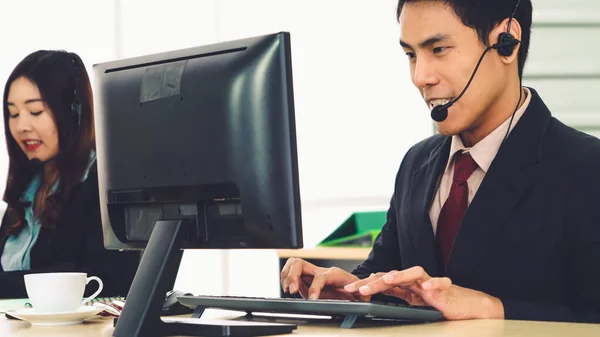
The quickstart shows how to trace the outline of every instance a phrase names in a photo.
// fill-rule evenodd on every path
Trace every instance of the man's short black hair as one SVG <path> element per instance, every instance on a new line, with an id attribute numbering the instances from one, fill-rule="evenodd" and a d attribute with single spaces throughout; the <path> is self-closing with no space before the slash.
<path id="1" fill-rule="evenodd" d="M 398 21 L 405 3 L 421 1 L 436 1 L 444 3 L 450 6 L 465 26 L 475 29 L 480 39 L 486 46 L 490 45 L 488 38 L 491 31 L 503 20 L 510 17 L 514 10 L 517 4 L 517 0 L 399 0 L 396 13 Z M 519 59 L 519 76 L 522 77 L 524 65 L 528 55 L 530 41 L 532 18 L 532 5 L 531 0 L 521 0 L 514 17 L 519 23 L 522 29 L 521 44 Z"/>

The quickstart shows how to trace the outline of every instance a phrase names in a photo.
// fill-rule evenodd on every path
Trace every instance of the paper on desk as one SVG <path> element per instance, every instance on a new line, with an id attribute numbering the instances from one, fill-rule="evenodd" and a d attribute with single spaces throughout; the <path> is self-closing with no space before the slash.
<path id="1" fill-rule="evenodd" d="M 215 319 L 205 319 L 185 317 L 161 317 L 161 320 L 167 323 L 183 323 L 203 325 L 220 326 L 285 326 L 290 324 L 270 322 L 250 321 L 223 320 Z"/>
<path id="2" fill-rule="evenodd" d="M 24 308 L 31 307 L 29 300 L 29 299 L 25 298 L 27 299 L 12 299 L 0 300 L 0 313 L 6 313 L 6 311 L 12 310 L 16 310 Z"/>

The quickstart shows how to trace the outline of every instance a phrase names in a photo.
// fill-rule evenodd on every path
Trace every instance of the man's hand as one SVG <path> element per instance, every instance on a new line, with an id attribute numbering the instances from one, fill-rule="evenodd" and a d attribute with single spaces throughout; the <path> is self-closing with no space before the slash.
<path id="1" fill-rule="evenodd" d="M 336 267 L 328 268 L 319 267 L 304 260 L 297 258 L 289 258 L 281 272 L 281 284 L 284 291 L 293 294 L 299 292 L 303 298 L 316 299 L 320 298 L 325 299 L 359 300 L 368 301 L 371 296 L 363 296 L 355 292 L 349 292 L 344 289 L 345 285 L 360 280 L 356 276 Z"/>
<path id="2" fill-rule="evenodd" d="M 473 319 L 477 318 L 504 319 L 504 309 L 501 301 L 494 297 L 478 291 L 453 285 L 449 278 L 432 278 L 420 267 L 414 267 L 401 271 L 393 271 L 386 273 L 373 274 L 368 278 L 346 285 L 345 290 L 365 296 L 369 296 L 380 293 L 401 298 L 413 306 L 431 306 L 442 312 L 445 318 L 450 320 Z"/>

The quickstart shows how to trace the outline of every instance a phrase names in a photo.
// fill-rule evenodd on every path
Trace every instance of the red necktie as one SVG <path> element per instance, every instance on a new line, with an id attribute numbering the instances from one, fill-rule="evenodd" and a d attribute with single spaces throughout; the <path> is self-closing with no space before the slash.
<path id="1" fill-rule="evenodd" d="M 478 166 L 469 153 L 457 154 L 455 158 L 453 180 L 448 198 L 442 207 L 438 221 L 436 237 L 444 267 L 446 266 L 457 234 L 464 216 L 468 207 L 468 187 L 467 180 Z"/>

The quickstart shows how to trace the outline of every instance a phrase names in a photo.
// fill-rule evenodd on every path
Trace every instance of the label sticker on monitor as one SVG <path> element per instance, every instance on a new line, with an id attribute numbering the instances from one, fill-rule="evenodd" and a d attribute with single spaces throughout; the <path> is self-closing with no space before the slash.
<path id="1" fill-rule="evenodd" d="M 180 95 L 181 83 L 187 60 L 175 62 L 147 67 L 145 73 L 142 79 L 140 94 L 140 103 L 143 103 L 159 99 Z"/>

